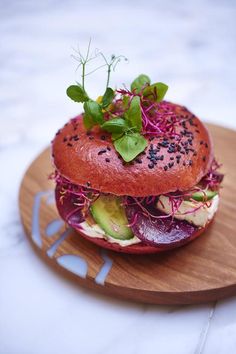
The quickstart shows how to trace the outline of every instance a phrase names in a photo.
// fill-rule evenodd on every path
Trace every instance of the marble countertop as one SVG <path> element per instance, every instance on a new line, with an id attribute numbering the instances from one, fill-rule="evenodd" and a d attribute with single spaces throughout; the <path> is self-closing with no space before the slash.
<path id="1" fill-rule="evenodd" d="M 0 354 L 87 353 L 127 353 L 131 354 L 152 353 L 198 354 L 203 353 L 233 353 L 236 349 L 236 298 L 195 306 L 154 306 L 126 302 L 95 294 L 72 284 L 50 270 L 33 251 L 23 232 L 18 211 L 18 191 L 21 179 L 30 162 L 51 140 L 55 132 L 68 118 L 77 114 L 82 108 L 65 97 L 65 88 L 79 76 L 75 73 L 76 63 L 69 57 L 79 42 L 82 49 L 86 46 L 91 35 L 95 46 L 103 50 L 107 54 L 125 54 L 129 59 L 129 64 L 122 63 L 112 77 L 112 82 L 120 85 L 125 82 L 129 83 L 138 73 L 145 72 L 156 80 L 168 83 L 170 87 L 168 98 L 185 105 L 206 121 L 236 128 L 235 112 L 236 82 L 235 60 L 236 56 L 236 6 L 234 1 L 170 1 L 150 1 L 146 3 L 139 1 L 58 1 L 54 0 L 36 1 L 25 0 L 21 1 L 2 0 L 0 4 L 0 45 L 1 49 L 0 64 L 0 165 L 2 169 L 0 176 L 1 195 L 0 238 Z M 88 78 L 89 91 L 96 97 L 103 86 L 104 72 L 100 71 Z"/>

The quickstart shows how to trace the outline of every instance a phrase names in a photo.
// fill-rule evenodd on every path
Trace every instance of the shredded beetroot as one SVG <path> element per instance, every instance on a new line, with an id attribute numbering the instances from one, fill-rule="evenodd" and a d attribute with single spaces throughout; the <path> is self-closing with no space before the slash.
<path id="1" fill-rule="evenodd" d="M 67 179 L 59 174 L 56 170 L 50 177 L 50 179 L 53 179 L 60 187 L 60 203 L 63 204 L 63 200 L 66 196 L 71 195 L 72 198 L 73 196 L 74 201 L 73 203 L 75 206 L 76 211 L 81 210 L 79 211 L 83 211 L 83 214 L 87 214 L 87 212 L 91 204 L 99 197 L 100 193 L 100 192 L 94 189 L 85 187 L 80 185 L 77 185 L 72 183 Z"/>
<path id="2" fill-rule="evenodd" d="M 222 165 L 223 164 L 220 164 L 214 159 L 210 168 L 209 172 L 203 178 L 201 181 L 201 185 L 205 188 L 208 188 L 215 191 L 219 190 L 221 182 L 223 181 L 224 175 L 221 173 L 217 171 Z"/>

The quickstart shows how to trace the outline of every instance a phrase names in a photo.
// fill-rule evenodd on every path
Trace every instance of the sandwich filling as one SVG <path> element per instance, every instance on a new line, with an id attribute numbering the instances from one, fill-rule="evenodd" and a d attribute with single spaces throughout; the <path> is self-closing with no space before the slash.
<path id="1" fill-rule="evenodd" d="M 154 246 L 159 246 L 167 247 L 188 238 L 193 237 L 197 230 L 206 226 L 213 218 L 217 210 L 219 202 L 219 193 L 220 185 L 223 179 L 223 175 L 218 172 L 219 165 L 214 160 L 210 170 L 206 176 L 200 181 L 198 185 L 188 191 L 171 193 L 157 196 L 142 197 L 117 196 L 109 194 L 100 193 L 99 191 L 70 183 L 67 179 L 63 177 L 57 172 L 53 176 L 57 184 L 56 191 L 56 201 L 59 212 L 63 219 L 71 226 L 79 230 L 88 237 L 95 238 L 100 238 L 112 243 L 116 243 L 124 247 L 142 242 Z"/>

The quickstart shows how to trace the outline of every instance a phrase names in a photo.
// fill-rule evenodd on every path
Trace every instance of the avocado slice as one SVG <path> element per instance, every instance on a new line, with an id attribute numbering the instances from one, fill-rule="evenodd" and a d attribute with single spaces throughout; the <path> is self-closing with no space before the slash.
<path id="1" fill-rule="evenodd" d="M 207 201 L 211 199 L 216 195 L 219 193 L 217 191 L 207 190 L 205 191 L 200 191 L 196 192 L 191 195 L 191 198 L 197 201 Z"/>
<path id="2" fill-rule="evenodd" d="M 97 224 L 106 232 L 106 234 L 116 239 L 127 240 L 133 238 L 134 236 L 131 230 L 128 226 L 128 221 L 126 215 L 125 210 L 121 202 L 121 198 L 109 195 L 102 195 L 91 205 L 90 210 L 92 215 Z"/>

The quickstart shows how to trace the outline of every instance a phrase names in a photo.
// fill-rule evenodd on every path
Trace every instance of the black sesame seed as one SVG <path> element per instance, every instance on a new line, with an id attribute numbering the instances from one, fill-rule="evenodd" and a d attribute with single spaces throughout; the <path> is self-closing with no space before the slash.
<path id="1" fill-rule="evenodd" d="M 106 140 L 106 136 L 104 135 L 102 135 L 101 138 L 101 140 Z"/>
<path id="2" fill-rule="evenodd" d="M 111 149 L 108 145 L 107 147 L 107 150 L 110 151 L 111 151 Z"/>
<path id="3" fill-rule="evenodd" d="M 205 142 L 205 147 L 208 148 L 208 144 L 206 143 Z"/>
<path id="4" fill-rule="evenodd" d="M 104 154 L 102 153 L 106 153 L 106 149 L 103 149 L 99 151 L 98 154 L 99 155 Z"/>
<path id="5" fill-rule="evenodd" d="M 192 160 L 189 160 L 189 166 L 193 165 L 192 164 Z"/>
<path id="6" fill-rule="evenodd" d="M 170 157 L 170 160 L 174 160 L 174 157 Z"/>
<path id="7" fill-rule="evenodd" d="M 106 162 L 110 162 L 110 159 L 108 158 L 105 159 Z"/>
<path id="8" fill-rule="evenodd" d="M 73 145 L 71 143 L 67 143 L 67 146 L 72 147 Z"/>
<path id="9" fill-rule="evenodd" d="M 165 172 L 168 168 L 168 166 L 165 165 L 164 168 Z"/>
<path id="10" fill-rule="evenodd" d="M 153 164 L 148 164 L 148 166 L 150 169 L 154 168 L 154 164 L 152 163 Z"/>
<path id="11" fill-rule="evenodd" d="M 136 158 L 135 161 L 140 164 L 142 163 L 142 160 L 140 158 Z"/>
<path id="12" fill-rule="evenodd" d="M 206 160 L 206 156 L 202 156 L 204 157 L 202 159 L 204 163 Z"/>
<path id="13" fill-rule="evenodd" d="M 185 160 L 184 162 L 183 160 L 183 166 L 187 165 L 186 164 Z"/>
<path id="14" fill-rule="evenodd" d="M 204 141 L 200 141 L 200 145 L 204 144 Z"/>
<path id="15" fill-rule="evenodd" d="M 190 125 L 193 126 L 194 124 L 192 118 L 190 118 L 189 121 Z"/>
<path id="16" fill-rule="evenodd" d="M 86 182 L 87 187 L 90 187 L 91 185 L 91 183 L 90 182 Z"/>
<path id="17" fill-rule="evenodd" d="M 89 136 L 89 140 L 93 140 L 94 138 L 94 136 Z"/>
<path id="18" fill-rule="evenodd" d="M 168 163 L 169 168 L 173 167 L 174 163 L 175 162 L 170 162 L 172 163 Z"/>
<path id="19" fill-rule="evenodd" d="M 65 138 L 64 136 L 63 142 L 66 142 L 67 140 L 66 136 Z"/>

